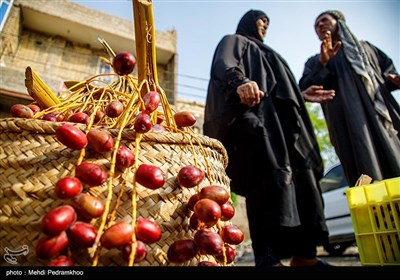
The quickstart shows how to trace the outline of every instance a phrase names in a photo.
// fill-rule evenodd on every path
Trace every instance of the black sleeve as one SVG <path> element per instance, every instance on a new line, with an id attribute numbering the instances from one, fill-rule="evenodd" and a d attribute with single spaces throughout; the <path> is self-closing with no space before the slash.
<path id="1" fill-rule="evenodd" d="M 374 51 L 377 57 L 379 62 L 379 66 L 384 77 L 385 83 L 387 87 L 390 91 L 394 91 L 395 90 L 400 89 L 400 87 L 396 85 L 388 79 L 386 78 L 386 74 L 390 73 L 393 74 L 398 74 L 398 73 L 393 63 L 392 59 L 388 56 L 381 50 L 375 46 L 370 43 L 366 41 L 365 43 Z"/>
<path id="2" fill-rule="evenodd" d="M 305 64 L 305 65 L 302 76 L 299 82 L 300 89 L 303 90 L 307 89 L 309 86 L 314 85 L 323 85 L 329 76 L 331 76 L 331 72 L 329 69 L 329 64 L 328 62 L 327 66 L 323 66 L 319 60 L 319 55 L 316 55 L 310 58 L 309 58 Z"/>
<path id="3" fill-rule="evenodd" d="M 240 99 L 236 92 L 236 88 L 240 85 L 249 81 L 249 80 L 245 75 L 245 71 L 243 63 L 243 57 L 247 49 L 248 45 L 245 40 L 241 39 L 236 35 L 227 35 L 219 43 L 216 50 L 213 61 L 211 74 L 213 79 L 220 80 L 224 88 L 224 92 L 226 92 L 225 98 L 228 103 L 240 103 Z"/>

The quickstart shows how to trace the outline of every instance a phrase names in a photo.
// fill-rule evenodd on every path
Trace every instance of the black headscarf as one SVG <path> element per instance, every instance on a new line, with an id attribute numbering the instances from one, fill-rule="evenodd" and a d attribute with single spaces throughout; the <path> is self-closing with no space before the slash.
<path id="1" fill-rule="evenodd" d="M 269 23 L 269 18 L 263 11 L 257 10 L 250 10 L 245 14 L 244 14 L 240 21 L 237 28 L 236 33 L 244 36 L 249 37 L 258 41 L 263 41 L 263 38 L 260 38 L 260 36 L 258 32 L 257 25 L 256 23 L 258 19 L 266 18 Z"/>
<path id="2" fill-rule="evenodd" d="M 328 10 L 323 12 L 317 16 L 316 21 L 316 23 L 318 19 L 322 16 L 326 14 L 328 14 L 335 18 L 335 19 L 339 21 L 339 20 L 345 22 L 345 18 L 343 13 L 341 11 L 335 10 Z"/>

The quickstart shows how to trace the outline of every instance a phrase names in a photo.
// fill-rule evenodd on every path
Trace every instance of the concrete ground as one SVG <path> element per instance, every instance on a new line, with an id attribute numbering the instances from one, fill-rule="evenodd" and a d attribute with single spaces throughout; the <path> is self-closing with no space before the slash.
<path id="1" fill-rule="evenodd" d="M 236 246 L 236 251 L 237 255 L 235 261 L 235 266 L 254 266 L 254 258 L 251 246 L 251 242 L 248 225 L 245 204 L 245 197 L 237 196 L 238 200 L 235 209 L 235 214 L 232 219 L 232 223 L 240 228 L 243 232 L 245 237 L 243 242 L 240 245 Z M 325 251 L 323 247 L 317 247 L 318 257 L 326 261 L 335 266 L 361 266 L 358 253 L 358 249 L 355 245 L 346 249 L 342 256 L 331 256 Z M 283 260 L 283 264 L 289 265 L 289 260 Z"/>

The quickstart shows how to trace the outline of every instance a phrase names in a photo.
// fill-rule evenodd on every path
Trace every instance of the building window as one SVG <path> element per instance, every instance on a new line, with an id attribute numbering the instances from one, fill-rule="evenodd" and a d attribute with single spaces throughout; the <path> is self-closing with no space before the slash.
<path id="1" fill-rule="evenodd" d="M 13 0 L 0 0 L 0 32 L 2 31 L 9 13 L 11 9 L 13 2 Z"/>
<path id="2" fill-rule="evenodd" d="M 113 72 L 113 70 L 111 66 L 105 62 L 100 58 L 99 57 L 98 70 L 98 74 L 112 74 Z M 113 82 L 116 78 L 115 76 L 111 75 L 106 75 L 99 78 L 99 79 L 103 81 L 107 84 L 109 84 Z M 105 86 L 105 84 L 101 85 L 104 86 Z"/>

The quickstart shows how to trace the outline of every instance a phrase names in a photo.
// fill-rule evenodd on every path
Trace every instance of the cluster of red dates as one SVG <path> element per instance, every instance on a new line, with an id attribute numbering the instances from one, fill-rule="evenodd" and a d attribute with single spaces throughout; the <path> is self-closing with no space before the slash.
<path id="1" fill-rule="evenodd" d="M 71 266 L 75 264 L 68 254 L 68 246 L 72 241 L 77 247 L 88 248 L 98 245 L 106 249 L 120 248 L 123 259 L 127 261 L 134 255 L 134 264 L 144 260 L 147 254 L 147 246 L 160 240 L 162 235 L 161 228 L 152 220 L 142 217 L 137 218 L 134 225 L 125 221 L 112 221 L 100 234 L 92 222 L 105 215 L 105 203 L 100 199 L 84 191 L 89 188 L 102 185 L 110 179 L 105 169 L 96 163 L 84 160 L 75 167 L 74 174 L 59 179 L 54 188 L 57 198 L 70 203 L 53 208 L 45 214 L 41 221 L 42 236 L 35 247 L 36 255 L 42 259 L 50 259 L 49 266 Z M 188 225 L 195 232 L 193 238 L 178 240 L 171 244 L 166 255 L 170 263 L 183 263 L 199 255 L 212 255 L 217 262 L 224 265 L 233 263 L 236 255 L 234 245 L 240 244 L 244 238 L 243 231 L 230 223 L 220 223 L 230 221 L 235 213 L 229 194 L 225 187 L 217 185 L 209 185 L 201 188 L 190 199 L 187 204 L 192 213 Z M 34 103 L 28 105 L 16 104 L 11 107 L 11 116 L 32 119 L 35 115 L 46 121 L 65 122 L 56 129 L 55 134 L 58 141 L 69 148 L 75 150 L 89 149 L 93 152 L 103 155 L 116 151 L 115 166 L 121 173 L 135 164 L 135 153 L 124 145 L 119 145 L 107 131 L 101 128 L 108 121 L 97 127 L 91 126 L 87 133 L 70 123 L 81 123 L 87 125 L 98 125 L 104 118 L 115 119 L 121 117 L 128 103 L 112 98 L 106 101 L 101 98 L 107 90 L 92 91 L 90 98 L 97 98 L 103 107 L 95 112 L 82 110 L 71 112 L 62 107 L 60 112 L 57 108 L 47 113 L 41 113 L 42 109 Z M 163 118 L 151 118 L 161 103 L 160 92 L 149 90 L 141 99 L 142 105 L 138 114 L 134 116 L 134 130 L 139 134 L 151 131 L 167 131 Z M 135 181 L 143 186 L 152 190 L 163 188 L 167 177 L 159 167 L 149 164 L 139 164 L 135 172 Z M 176 177 L 178 185 L 182 188 L 191 188 L 198 187 L 205 177 L 205 172 L 196 166 L 190 165 L 182 167 Z M 118 75 L 127 75 L 133 71 L 135 64 L 135 57 L 126 51 L 115 55 L 112 66 Z M 173 116 L 177 128 L 184 134 L 184 127 L 191 127 L 197 120 L 190 112 L 176 112 Z M 209 261 L 200 261 L 198 266 L 216 266 L 219 264 Z M 136 253 L 132 254 L 132 248 L 136 248 Z"/>

